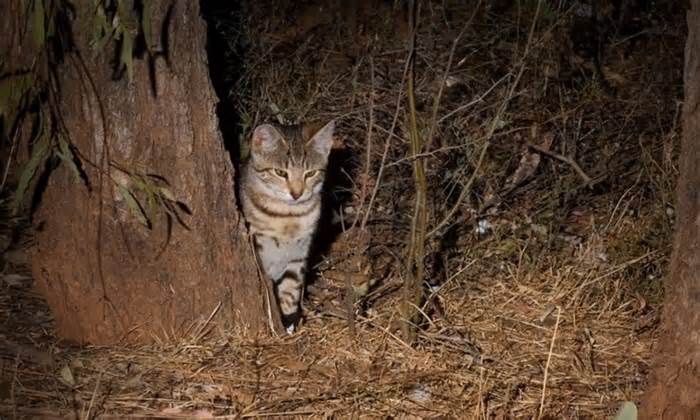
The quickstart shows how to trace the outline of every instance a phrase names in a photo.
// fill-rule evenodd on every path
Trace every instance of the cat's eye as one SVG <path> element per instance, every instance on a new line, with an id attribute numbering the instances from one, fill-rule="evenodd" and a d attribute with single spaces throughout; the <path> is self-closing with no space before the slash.
<path id="1" fill-rule="evenodd" d="M 287 172 L 287 171 L 279 169 L 274 169 L 274 173 L 278 176 L 286 179 L 288 175 Z"/>
<path id="2" fill-rule="evenodd" d="M 318 170 L 310 170 L 305 173 L 305 178 L 310 178 L 314 176 L 318 173 Z"/>

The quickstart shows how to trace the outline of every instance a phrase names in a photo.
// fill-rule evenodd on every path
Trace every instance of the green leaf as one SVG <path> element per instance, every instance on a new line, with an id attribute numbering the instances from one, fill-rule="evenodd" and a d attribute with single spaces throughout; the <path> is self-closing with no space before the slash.
<path id="1" fill-rule="evenodd" d="M 60 371 L 61 379 L 67 384 L 71 386 L 74 386 L 76 382 L 73 374 L 69 366 L 65 365 Z"/>
<path id="2" fill-rule="evenodd" d="M 136 175 L 130 175 L 131 182 L 135 184 L 138 189 L 142 191 L 147 192 L 149 188 L 148 187 L 147 185 L 140 176 Z"/>
<path id="3" fill-rule="evenodd" d="M 45 15 L 44 0 L 33 0 L 32 21 L 32 31 L 35 44 L 38 49 L 42 49 L 45 43 L 46 38 L 45 27 Z"/>
<path id="4" fill-rule="evenodd" d="M 134 5 L 133 0 L 117 0 L 117 11 L 116 16 L 118 17 L 120 22 L 124 25 L 130 20 L 131 16 L 131 12 Z"/>
<path id="5" fill-rule="evenodd" d="M 148 190 L 147 193 L 147 203 L 148 213 L 151 220 L 155 220 L 157 212 L 158 206 L 158 201 L 156 196 L 153 192 L 152 190 Z"/>
<path id="6" fill-rule="evenodd" d="M 11 107 L 10 103 L 12 95 L 12 78 L 6 78 L 1 80 L 0 81 L 0 116 L 6 115 Z"/>
<path id="7" fill-rule="evenodd" d="M 145 41 L 146 47 L 150 52 L 152 35 L 151 12 L 151 0 L 142 0 L 141 27 Z"/>
<path id="8" fill-rule="evenodd" d="M 0 115 L 11 116 L 17 114 L 21 105 L 23 98 L 32 87 L 34 80 L 32 72 L 10 76 L 0 79 Z M 10 123 L 5 125 L 10 127 L 13 118 L 6 118 Z"/>
<path id="9" fill-rule="evenodd" d="M 46 28 L 46 39 L 48 39 L 54 36 L 56 32 L 56 28 L 55 19 L 53 15 L 49 15 L 48 18 L 48 24 Z"/>
<path id="10" fill-rule="evenodd" d="M 133 80 L 133 39 L 131 33 L 128 31 L 124 30 L 122 34 L 122 43 L 120 55 L 120 61 L 126 68 L 129 82 Z"/>
<path id="11" fill-rule="evenodd" d="M 59 148 L 55 153 L 69 168 L 74 175 L 77 181 L 79 181 L 81 177 L 80 172 L 76 164 L 76 158 L 67 141 L 63 137 L 59 135 L 58 140 Z"/>
<path id="12" fill-rule="evenodd" d="M 48 155 L 50 150 L 50 146 L 49 137 L 45 131 L 43 125 L 39 122 L 40 125 L 38 135 L 38 139 L 33 148 L 31 157 L 24 167 L 20 175 L 18 184 L 11 207 L 13 214 L 16 214 L 22 207 L 25 194 L 29 188 L 30 184 L 36 173 L 38 168 Z"/>
<path id="13" fill-rule="evenodd" d="M 120 194 L 124 199 L 128 207 L 132 213 L 137 219 L 140 223 L 149 228 L 150 228 L 150 224 L 148 219 L 143 210 L 136 199 L 133 195 L 127 188 L 120 184 L 118 184 L 118 189 Z"/>
<path id="14" fill-rule="evenodd" d="M 90 41 L 90 47 L 97 53 L 101 52 L 110 38 L 110 35 L 113 31 L 107 20 L 104 8 L 100 2 L 95 8 L 95 12 L 92 21 L 92 38 Z"/>
<path id="15" fill-rule="evenodd" d="M 174 194 L 173 193 L 169 188 L 165 187 L 159 187 L 159 191 L 161 196 L 166 199 L 173 202 L 177 201 Z"/>
<path id="16" fill-rule="evenodd" d="M 632 402 L 626 401 L 622 406 L 614 418 L 614 420 L 637 420 L 638 416 L 638 411 L 636 405 Z"/>
<path id="17" fill-rule="evenodd" d="M 139 175 L 129 175 L 129 179 L 131 179 L 131 183 L 135 185 L 139 190 L 145 192 L 143 193 L 150 194 L 151 189 L 145 179 L 144 179 Z"/>

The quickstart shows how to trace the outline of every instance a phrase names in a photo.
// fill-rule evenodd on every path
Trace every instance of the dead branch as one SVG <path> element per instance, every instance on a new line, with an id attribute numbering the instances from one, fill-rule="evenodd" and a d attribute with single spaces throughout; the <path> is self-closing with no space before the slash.
<path id="1" fill-rule="evenodd" d="M 511 100 L 515 95 L 515 90 L 519 84 L 521 78 L 526 66 L 526 59 L 530 53 L 530 49 L 533 44 L 534 32 L 539 16 L 541 10 L 542 0 L 538 0 L 537 6 L 533 20 L 529 31 L 527 43 L 519 64 L 519 70 L 511 86 L 507 96 L 502 102 L 496 114 L 492 120 L 478 159 L 477 163 L 472 174 L 467 183 L 463 188 L 458 198 L 447 214 L 427 235 L 428 238 L 439 232 L 444 226 L 448 224 L 461 205 L 462 202 L 471 190 L 471 187 L 475 180 L 479 172 L 484 160 L 493 135 L 507 107 Z"/>
<path id="2" fill-rule="evenodd" d="M 583 180 L 586 186 L 590 186 L 593 180 L 592 178 L 588 176 L 578 164 L 577 162 L 570 158 L 547 149 L 538 145 L 528 143 L 527 146 L 533 150 L 541 154 L 560 161 L 570 165 Z"/>

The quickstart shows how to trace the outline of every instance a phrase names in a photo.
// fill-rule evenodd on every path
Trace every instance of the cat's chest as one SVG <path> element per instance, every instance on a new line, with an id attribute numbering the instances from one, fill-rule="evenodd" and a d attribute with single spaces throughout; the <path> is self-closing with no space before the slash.
<path id="1" fill-rule="evenodd" d="M 305 237 L 310 236 L 315 226 L 315 218 L 311 215 L 292 218 L 284 218 L 270 219 L 268 227 L 275 235 L 278 239 L 286 242 L 290 242 Z"/>
<path id="2" fill-rule="evenodd" d="M 320 213 L 320 203 L 315 200 L 310 202 L 297 205 L 289 205 L 252 193 L 248 193 L 243 196 L 244 212 L 251 228 L 251 233 L 270 237 L 280 242 L 291 243 L 303 238 L 310 237 L 314 232 Z"/>

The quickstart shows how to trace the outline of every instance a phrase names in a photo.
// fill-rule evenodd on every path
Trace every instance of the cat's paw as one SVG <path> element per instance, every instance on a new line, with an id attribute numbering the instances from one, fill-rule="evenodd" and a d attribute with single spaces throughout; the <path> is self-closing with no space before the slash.
<path id="1" fill-rule="evenodd" d="M 282 324 L 285 328 L 288 335 L 292 335 L 296 330 L 296 328 L 299 323 L 301 318 L 301 314 L 300 310 L 298 310 L 292 314 L 286 315 L 282 312 L 281 317 Z"/>

